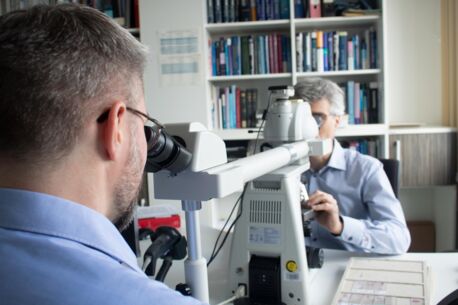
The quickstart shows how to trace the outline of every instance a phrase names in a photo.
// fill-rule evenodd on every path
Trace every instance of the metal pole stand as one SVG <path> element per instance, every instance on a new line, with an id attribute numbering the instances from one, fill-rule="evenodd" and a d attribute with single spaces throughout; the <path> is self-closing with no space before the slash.
<path id="1" fill-rule="evenodd" d="M 208 284 L 207 263 L 206 259 L 202 256 L 200 233 L 200 224 L 198 212 L 202 207 L 201 201 L 183 200 L 182 203 L 182 208 L 185 212 L 188 246 L 188 257 L 185 262 L 185 278 L 186 282 L 191 288 L 193 297 L 205 303 L 209 304 L 209 289 Z"/>

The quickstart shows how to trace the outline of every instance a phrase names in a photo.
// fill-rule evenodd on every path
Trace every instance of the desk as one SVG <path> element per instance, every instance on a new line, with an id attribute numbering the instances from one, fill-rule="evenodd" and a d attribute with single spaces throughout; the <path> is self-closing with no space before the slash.
<path id="1" fill-rule="evenodd" d="M 443 298 L 451 292 L 458 288 L 458 253 L 409 253 L 398 256 L 383 256 L 370 254 L 352 253 L 345 251 L 324 249 L 325 259 L 324 264 L 321 269 L 313 271 L 314 273 L 310 289 L 311 293 L 310 300 L 312 305 L 329 305 L 332 301 L 344 272 L 348 261 L 350 257 L 379 257 L 396 259 L 415 260 L 422 260 L 427 262 L 432 269 L 433 295 L 432 304 L 436 304 Z M 231 242 L 229 239 L 223 250 L 208 270 L 209 280 L 209 285 L 211 304 L 216 304 L 230 297 L 230 292 L 227 288 L 227 278 L 229 262 L 228 251 Z M 166 283 L 173 289 L 178 282 L 184 282 L 184 268 L 182 262 L 175 262 L 166 279 Z M 209 258 L 210 244 L 203 244 L 203 254 Z M 204 235 L 210 240 L 214 240 L 212 235 L 217 232 L 213 230 L 207 230 L 208 235 Z M 143 243 L 142 248 L 145 249 L 146 244 Z"/>
<path id="2" fill-rule="evenodd" d="M 382 256 L 351 253 L 338 250 L 325 250 L 325 260 L 323 268 L 316 273 L 311 283 L 311 305 L 326 305 L 331 304 L 334 295 L 337 289 L 346 267 L 346 265 L 350 257 L 379 257 L 396 259 L 415 260 L 422 260 L 427 262 L 431 268 L 432 272 L 433 286 L 433 297 L 432 304 L 437 304 L 443 298 L 451 292 L 458 288 L 458 253 L 409 253 L 398 256 Z"/>

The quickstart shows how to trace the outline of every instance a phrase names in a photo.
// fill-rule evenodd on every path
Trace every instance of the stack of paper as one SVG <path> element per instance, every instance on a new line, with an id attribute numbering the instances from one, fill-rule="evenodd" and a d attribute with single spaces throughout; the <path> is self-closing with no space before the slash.
<path id="1" fill-rule="evenodd" d="M 333 301 L 332 305 L 427 305 L 431 304 L 431 278 L 430 268 L 422 261 L 415 261 L 384 259 L 352 258 L 347 267 L 336 294 Z"/>

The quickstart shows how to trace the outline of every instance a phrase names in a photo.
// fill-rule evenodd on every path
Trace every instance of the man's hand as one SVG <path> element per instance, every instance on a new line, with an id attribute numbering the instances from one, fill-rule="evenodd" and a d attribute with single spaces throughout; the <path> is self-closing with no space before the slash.
<path id="1" fill-rule="evenodd" d="M 315 218 L 320 224 L 328 229 L 331 233 L 336 235 L 340 235 L 343 229 L 343 224 L 340 218 L 339 213 L 339 209 L 336 201 L 333 196 L 327 193 L 320 191 L 315 191 L 304 204 L 306 208 L 312 209 L 315 213 Z"/>

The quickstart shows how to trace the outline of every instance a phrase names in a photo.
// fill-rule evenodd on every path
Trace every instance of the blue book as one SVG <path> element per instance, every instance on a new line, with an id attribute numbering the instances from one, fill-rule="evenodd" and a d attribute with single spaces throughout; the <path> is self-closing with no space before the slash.
<path id="1" fill-rule="evenodd" d="M 327 32 L 323 32 L 323 63 L 324 71 L 329 71 L 328 54 L 328 34 Z"/>
<path id="2" fill-rule="evenodd" d="M 290 15 L 290 13 L 289 0 L 280 0 L 280 9 L 279 7 L 280 13 L 280 19 L 289 19 Z"/>
<path id="3" fill-rule="evenodd" d="M 339 32 L 339 63 L 338 63 L 340 72 L 341 71 L 346 70 L 348 70 L 347 59 L 348 61 L 347 43 L 347 39 L 348 35 L 347 32 Z"/>
<path id="4" fill-rule="evenodd" d="M 232 85 L 230 88 L 230 128 L 236 128 L 236 85 Z"/>
<path id="5" fill-rule="evenodd" d="M 266 0 L 256 0 L 256 16 L 257 20 L 266 20 L 266 10 L 265 6 L 266 4 Z"/>
<path id="6" fill-rule="evenodd" d="M 348 119 L 348 123 L 351 124 L 355 124 L 354 109 L 354 81 L 348 81 L 347 84 L 347 105 Z"/>
<path id="7" fill-rule="evenodd" d="M 226 72 L 225 75 L 230 75 L 230 68 L 229 51 L 228 41 L 226 38 L 224 41 L 224 48 L 225 66 L 226 66 L 225 71 Z"/>
<path id="8" fill-rule="evenodd" d="M 211 45 L 211 51 L 212 69 L 212 75 L 215 76 L 217 75 L 217 49 L 216 42 L 212 42 Z"/>
<path id="9" fill-rule="evenodd" d="M 357 69 L 361 69 L 360 52 L 360 46 L 359 39 L 359 35 L 354 35 L 352 39 L 353 40 L 353 44 L 354 56 L 353 55 L 354 61 L 354 68 Z"/>
<path id="10" fill-rule="evenodd" d="M 361 47 L 360 45 L 361 53 L 360 61 L 361 63 L 361 69 L 367 69 L 368 67 L 366 66 L 367 56 L 367 45 L 365 39 L 362 39 L 361 42 Z"/>
<path id="11" fill-rule="evenodd" d="M 294 0 L 294 6 L 295 18 L 304 18 L 305 16 L 305 12 L 304 5 L 302 0 Z"/>
<path id="12" fill-rule="evenodd" d="M 265 0 L 266 2 L 266 20 L 273 20 L 274 18 L 274 0 Z"/>
<path id="13" fill-rule="evenodd" d="M 329 71 L 331 71 L 335 70 L 334 57 L 334 43 L 333 39 L 334 35 L 334 32 L 328 32 L 328 42 L 327 46 L 328 50 L 328 65 Z"/>
<path id="14" fill-rule="evenodd" d="M 280 0 L 273 0 L 273 19 L 277 20 L 280 19 Z"/>

